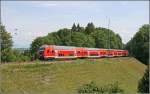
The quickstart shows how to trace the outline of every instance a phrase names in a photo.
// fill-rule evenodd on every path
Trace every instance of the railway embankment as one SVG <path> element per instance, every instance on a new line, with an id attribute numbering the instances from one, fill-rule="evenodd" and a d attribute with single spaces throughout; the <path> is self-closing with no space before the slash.
<path id="1" fill-rule="evenodd" d="M 120 88 L 121 88 L 127 93 L 136 93 L 137 91 L 138 82 L 143 75 L 146 68 L 147 67 L 136 59 L 131 57 L 119 57 L 117 58 L 111 58 L 89 59 L 82 59 L 72 60 L 50 61 L 43 61 L 25 62 L 1 64 L 0 67 L 0 78 L 1 76 L 0 85 L 0 92 L 3 93 L 9 93 L 13 94 L 20 93 L 34 94 L 34 93 L 38 94 L 63 93 L 77 93 L 77 89 L 84 84 L 86 84 L 92 81 L 96 82 L 97 86 L 102 86 L 116 82 L 118 82 Z"/>

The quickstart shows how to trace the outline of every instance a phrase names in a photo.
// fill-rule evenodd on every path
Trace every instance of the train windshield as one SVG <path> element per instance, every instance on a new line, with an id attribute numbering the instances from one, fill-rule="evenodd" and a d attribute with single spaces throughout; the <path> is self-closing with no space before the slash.
<path id="1" fill-rule="evenodd" d="M 38 51 L 39 56 L 43 56 L 43 55 L 45 48 L 44 47 L 40 47 Z"/>
<path id="2" fill-rule="evenodd" d="M 40 51 L 44 51 L 46 49 L 44 47 L 40 47 L 39 50 Z"/>

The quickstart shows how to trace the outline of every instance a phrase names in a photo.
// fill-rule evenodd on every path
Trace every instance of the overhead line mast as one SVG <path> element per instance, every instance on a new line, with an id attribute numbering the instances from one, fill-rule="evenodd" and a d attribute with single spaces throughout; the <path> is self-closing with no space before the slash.
<path id="1" fill-rule="evenodd" d="M 108 49 L 110 49 L 110 43 L 111 45 L 110 36 L 110 29 L 109 31 L 110 23 L 110 18 L 108 18 Z"/>

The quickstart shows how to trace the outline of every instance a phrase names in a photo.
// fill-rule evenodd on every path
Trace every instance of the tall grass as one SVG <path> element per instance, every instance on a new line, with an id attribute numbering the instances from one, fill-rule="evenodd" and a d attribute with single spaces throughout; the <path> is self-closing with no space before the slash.
<path id="1" fill-rule="evenodd" d="M 81 85 L 89 83 L 92 81 L 95 81 L 100 90 L 100 88 L 110 83 L 114 83 L 114 82 L 118 81 L 119 85 L 119 88 L 123 89 L 125 93 L 136 93 L 137 91 L 137 87 L 139 79 L 143 76 L 146 66 L 141 63 L 135 59 L 133 58 L 126 57 L 124 58 L 115 58 L 107 59 L 109 58 L 97 59 L 87 59 L 71 61 L 55 61 L 55 64 L 51 64 L 43 63 L 45 64 L 40 64 L 41 62 L 34 63 L 30 64 L 4 64 L 0 65 L 0 79 L 1 77 L 0 84 L 0 91 L 4 93 L 12 93 L 17 94 L 15 93 L 20 93 L 20 94 L 25 92 L 29 94 L 37 93 L 48 93 L 46 94 L 53 93 L 62 93 L 60 92 L 69 93 L 77 93 L 77 90 Z"/>

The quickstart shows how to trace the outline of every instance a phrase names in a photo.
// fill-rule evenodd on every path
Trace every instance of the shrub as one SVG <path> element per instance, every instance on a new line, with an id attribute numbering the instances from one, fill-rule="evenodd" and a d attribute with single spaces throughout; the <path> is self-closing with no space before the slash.
<path id="1" fill-rule="evenodd" d="M 105 86 L 101 87 L 99 87 L 94 83 L 96 82 L 91 81 L 93 82 L 88 83 L 90 84 L 85 84 L 78 89 L 78 93 L 122 93 L 123 91 L 123 89 L 119 88 L 118 83 L 119 82 L 117 82 L 113 84 L 109 84 Z"/>
<path id="2" fill-rule="evenodd" d="M 109 91 L 107 92 L 112 93 L 123 92 L 123 89 L 119 88 L 118 83 L 117 81 L 116 83 L 108 85 L 108 87 L 105 87 L 109 89 L 105 92 Z"/>
<path id="3" fill-rule="evenodd" d="M 138 92 L 143 93 L 149 93 L 149 70 L 147 69 L 143 77 L 139 82 L 138 88 Z"/>
<path id="4" fill-rule="evenodd" d="M 78 93 L 95 93 L 99 91 L 98 87 L 96 86 L 95 82 L 91 81 L 93 82 L 91 82 L 88 84 L 84 84 L 78 91 Z"/>

